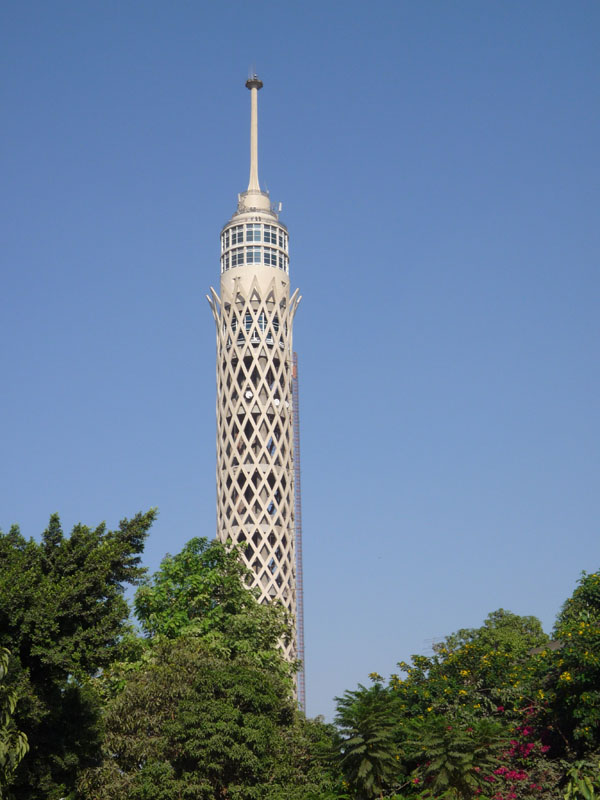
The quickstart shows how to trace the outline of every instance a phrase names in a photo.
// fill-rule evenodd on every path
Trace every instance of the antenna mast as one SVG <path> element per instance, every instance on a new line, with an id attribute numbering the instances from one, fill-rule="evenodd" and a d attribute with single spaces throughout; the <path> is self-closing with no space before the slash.
<path id="1" fill-rule="evenodd" d="M 297 656 L 300 662 L 300 666 L 297 676 L 297 688 L 298 706 L 306 714 L 305 667 L 304 633 L 303 594 L 302 539 L 301 469 L 300 464 L 300 428 L 299 395 L 298 360 L 297 352 L 293 352 L 292 386 L 293 406 L 294 471 L 294 511 L 295 533 L 296 585 L 296 622 L 297 644 Z"/>

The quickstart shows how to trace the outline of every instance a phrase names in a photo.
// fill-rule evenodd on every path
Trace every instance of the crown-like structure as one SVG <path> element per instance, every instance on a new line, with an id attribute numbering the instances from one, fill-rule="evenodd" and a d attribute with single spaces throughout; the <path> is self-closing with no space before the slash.
<path id="1" fill-rule="evenodd" d="M 297 289 L 290 297 L 288 232 L 272 206 L 268 193 L 261 191 L 258 178 L 257 93 L 263 84 L 255 75 L 245 83 L 251 93 L 250 174 L 248 189 L 238 196 L 238 209 L 221 231 L 221 268 L 220 297 L 213 288 L 208 299 L 215 319 L 217 332 L 217 539 L 243 546 L 243 558 L 253 574 L 252 586 L 259 587 L 261 603 L 280 602 L 296 617 L 292 373 L 292 325 L 300 297 Z M 296 642 L 284 646 L 285 656 L 292 660 L 296 655 Z"/>

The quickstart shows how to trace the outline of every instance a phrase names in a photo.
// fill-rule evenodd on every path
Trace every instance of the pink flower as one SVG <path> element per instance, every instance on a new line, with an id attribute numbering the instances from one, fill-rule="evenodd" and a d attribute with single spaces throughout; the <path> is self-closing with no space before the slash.
<path id="1" fill-rule="evenodd" d="M 503 707 L 505 706 L 499 705 L 496 710 L 499 712 L 504 712 L 505 708 Z"/>

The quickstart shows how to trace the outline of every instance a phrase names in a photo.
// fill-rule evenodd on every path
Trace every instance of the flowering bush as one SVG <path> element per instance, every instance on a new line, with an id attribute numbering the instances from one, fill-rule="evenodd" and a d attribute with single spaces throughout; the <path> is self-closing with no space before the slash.
<path id="1" fill-rule="evenodd" d="M 376 748 L 380 757 L 378 768 L 386 781 L 379 783 L 379 796 L 397 800 L 554 800 L 568 796 L 567 800 L 591 799 L 597 795 L 576 792 L 590 780 L 593 792 L 595 776 L 577 772 L 578 778 L 569 777 L 569 765 L 576 758 L 600 757 L 600 572 L 583 575 L 572 597 L 563 606 L 551 641 L 535 618 L 517 616 L 501 609 L 489 615 L 481 628 L 460 630 L 434 646 L 432 656 L 413 656 L 410 662 L 399 662 L 400 673 L 391 676 L 386 686 L 380 674 L 370 675 L 376 686 L 352 694 L 355 702 L 363 694 L 377 700 L 378 719 L 385 720 L 385 747 Z M 363 796 L 351 778 L 348 785 L 354 800 Z M 341 746 L 349 752 L 350 740 Z"/>

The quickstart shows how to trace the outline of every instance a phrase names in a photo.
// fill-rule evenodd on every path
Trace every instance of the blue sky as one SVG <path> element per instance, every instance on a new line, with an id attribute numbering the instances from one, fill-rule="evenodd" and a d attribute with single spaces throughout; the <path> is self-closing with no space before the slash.
<path id="1" fill-rule="evenodd" d="M 243 82 L 254 67 L 265 83 L 259 97 L 260 175 L 290 230 L 292 284 L 304 295 L 296 320 L 295 345 L 300 359 L 306 656 L 308 713 L 332 715 L 333 697 L 418 652 L 459 627 L 474 626 L 498 606 L 540 617 L 547 631 L 581 571 L 599 568 L 599 277 L 600 5 L 596 2 L 510 2 L 241 2 L 3 2 L 0 20 L 3 122 L 1 248 L 0 528 L 18 522 L 26 535 L 38 536 L 55 510 L 68 530 L 76 522 L 112 524 L 152 505 L 161 509 L 144 557 L 151 570 L 194 535 L 215 535 L 215 333 L 205 294 L 219 279 L 219 232 L 248 181 L 249 96 Z"/>

